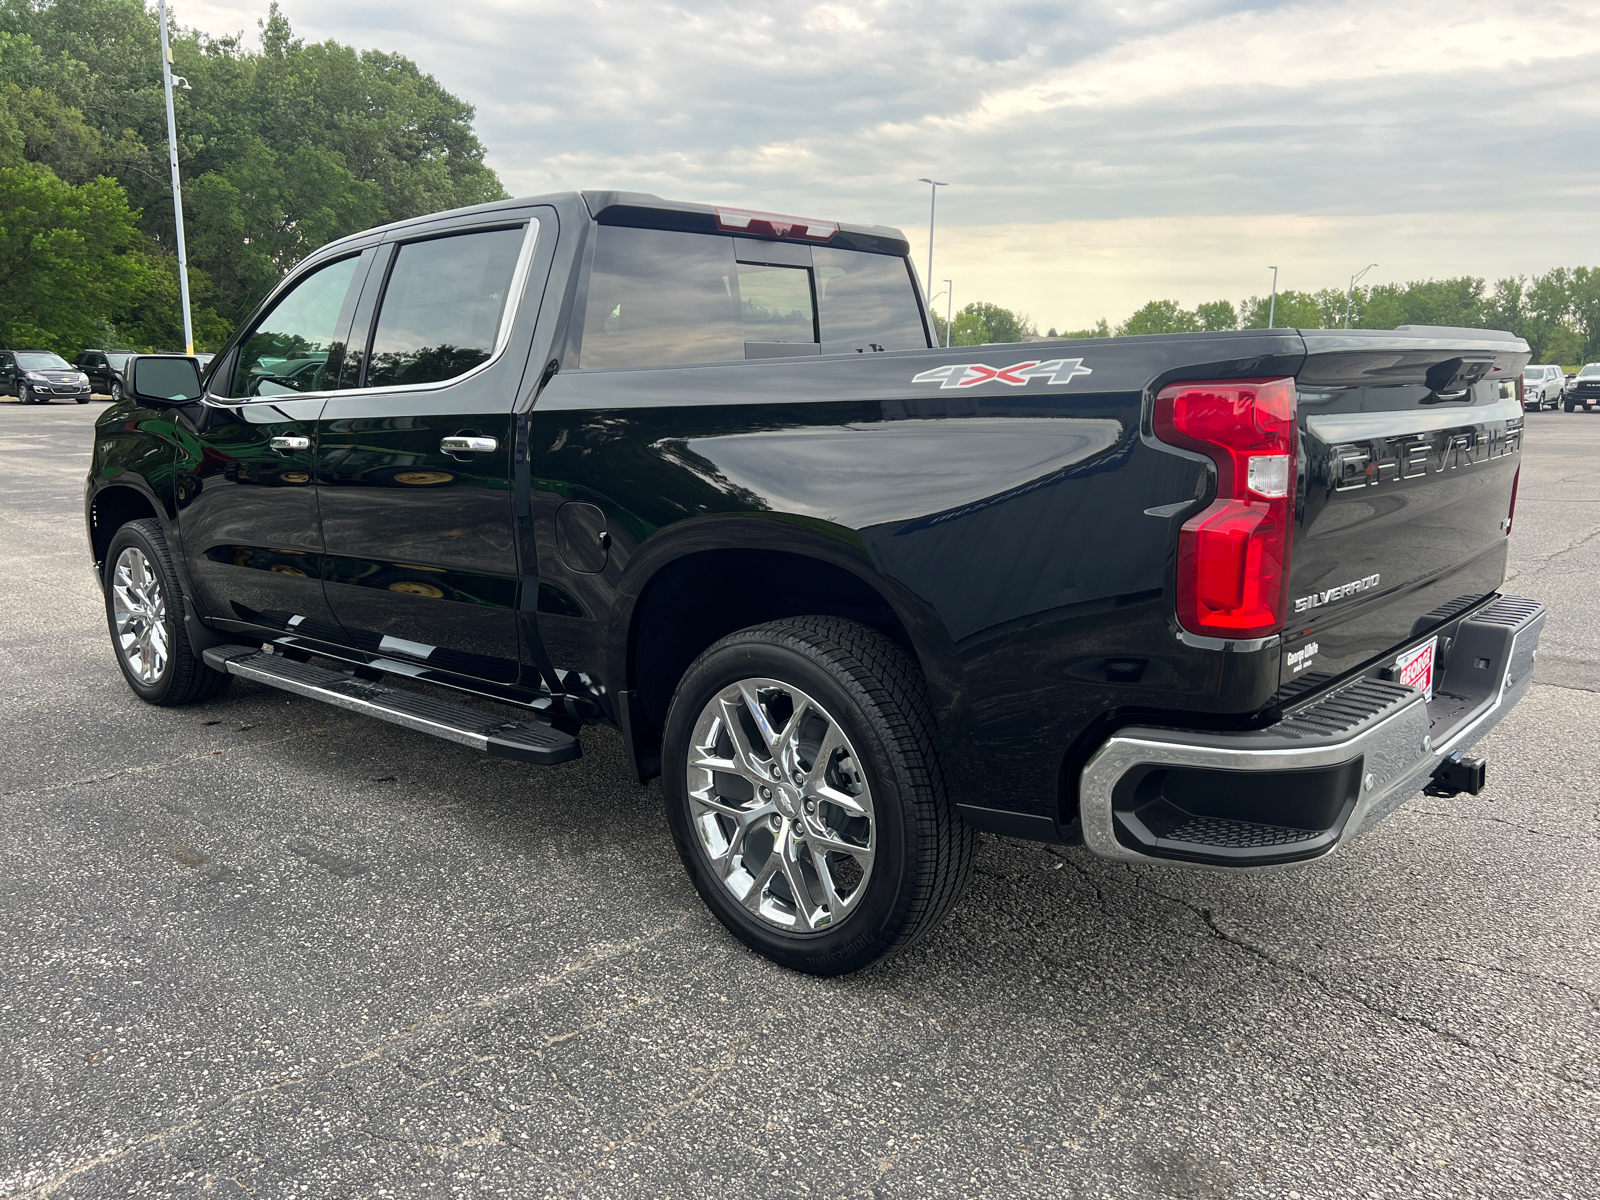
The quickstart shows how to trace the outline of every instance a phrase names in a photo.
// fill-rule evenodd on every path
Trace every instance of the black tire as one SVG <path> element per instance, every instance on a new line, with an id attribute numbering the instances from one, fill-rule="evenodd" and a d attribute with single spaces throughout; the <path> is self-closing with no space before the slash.
<path id="1" fill-rule="evenodd" d="M 1570 413 L 1574 411 L 1574 405 L 1570 403 L 1566 403 L 1562 405 L 1564 412 Z"/>
<path id="2" fill-rule="evenodd" d="M 836 617 L 809 616 L 781 620 L 737 632 L 712 645 L 686 671 L 671 701 L 663 737 L 663 785 L 671 829 L 690 877 L 708 907 L 731 932 L 756 951 L 785 967 L 815 975 L 834 976 L 858 970 L 902 949 L 940 924 L 963 891 L 971 871 L 975 839 L 947 794 L 935 744 L 935 727 L 925 681 L 915 663 L 893 642 L 865 626 Z M 710 857 L 694 827 L 689 797 L 688 764 L 696 720 L 725 687 L 754 677 L 775 680 L 804 691 L 830 712 L 853 746 L 873 799 L 875 857 L 858 902 L 836 925 L 813 932 L 795 933 L 769 924 L 745 908 L 712 869 Z"/>
<path id="3" fill-rule="evenodd" d="M 26 405 L 35 403 L 31 388 L 26 384 L 19 384 L 17 393 L 20 404 Z"/>
<path id="4" fill-rule="evenodd" d="M 131 689 L 143 700 L 156 706 L 176 706 L 200 703 L 214 698 L 227 688 L 233 677 L 212 669 L 192 652 L 183 624 L 184 601 L 181 587 L 159 522 L 154 519 L 140 519 L 121 526 L 112 538 L 105 562 L 105 610 L 116 660 Z M 116 571 L 120 557 L 130 548 L 137 549 L 159 581 L 164 601 L 163 625 L 167 650 L 164 667 L 149 681 L 140 678 L 119 638 L 115 608 Z"/>
<path id="5" fill-rule="evenodd" d="M 112 403 L 120 403 L 123 397 L 122 386 L 119 381 L 113 381 L 110 390 L 110 395 Z"/>
<path id="6" fill-rule="evenodd" d="M 77 403 L 81 405 L 88 405 L 90 397 L 85 396 L 76 400 Z"/>

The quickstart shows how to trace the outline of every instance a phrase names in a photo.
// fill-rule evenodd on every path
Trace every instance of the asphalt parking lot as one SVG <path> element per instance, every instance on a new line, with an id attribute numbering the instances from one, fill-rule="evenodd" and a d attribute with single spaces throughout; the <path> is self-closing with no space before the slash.
<path id="1" fill-rule="evenodd" d="M 246 683 L 204 708 L 160 710 L 139 703 L 116 671 L 83 540 L 82 482 L 99 404 L 24 408 L 0 403 L 0 573 L 12 590 L 0 630 L 0 1061 L 0 1196 L 465 1196 L 974 1197 L 1600 1197 L 1600 776 L 1593 755 L 1600 715 L 1600 414 L 1530 413 L 1509 585 L 1551 608 L 1534 688 L 1483 745 L 1491 785 L 1480 798 L 1418 799 L 1335 859 L 1297 872 L 1243 879 L 1111 864 L 1074 849 L 984 838 L 975 885 L 937 937 L 874 970 L 832 982 L 792 975 L 746 952 L 704 911 L 675 857 L 656 789 L 633 786 L 610 733 L 590 731 L 583 760 L 534 770 Z"/>

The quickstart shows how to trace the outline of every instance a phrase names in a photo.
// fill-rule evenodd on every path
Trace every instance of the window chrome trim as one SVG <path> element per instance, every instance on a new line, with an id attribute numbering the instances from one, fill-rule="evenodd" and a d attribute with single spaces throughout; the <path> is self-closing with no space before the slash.
<path id="1" fill-rule="evenodd" d="M 502 313 L 493 348 L 489 357 L 462 374 L 442 380 L 411 384 L 304 392 L 288 392 L 265 396 L 241 397 L 212 397 L 208 391 L 201 400 L 226 405 L 305 399 L 324 399 L 432 391 L 455 385 L 487 370 L 497 363 L 507 350 L 531 269 L 540 230 L 540 217 L 530 216 L 524 220 L 524 237 L 508 289 L 507 303 Z M 465 229 L 442 231 L 432 236 L 415 238 L 393 243 L 398 249 L 411 243 L 514 227 L 514 222 L 501 226 L 469 227 Z M 381 299 L 374 313 L 374 331 L 383 307 Z"/>

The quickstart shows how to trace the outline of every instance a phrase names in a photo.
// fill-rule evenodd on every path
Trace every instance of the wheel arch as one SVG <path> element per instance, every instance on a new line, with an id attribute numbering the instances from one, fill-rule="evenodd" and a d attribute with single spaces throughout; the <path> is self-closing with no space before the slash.
<path id="1" fill-rule="evenodd" d="M 91 493 L 86 504 L 87 530 L 96 574 L 103 579 L 106 554 L 118 529 L 135 519 L 154 518 L 161 524 L 164 533 L 169 532 L 170 524 L 161 504 L 151 492 L 131 484 L 116 483 L 102 486 Z"/>
<path id="2" fill-rule="evenodd" d="M 646 779 L 659 772 L 660 738 L 671 697 L 685 670 L 700 653 L 729 632 L 785 617 L 827 614 L 861 622 L 896 642 L 918 663 L 928 681 L 936 718 L 944 729 L 965 698 L 953 643 L 934 611 L 910 591 L 877 571 L 855 533 L 807 520 L 804 528 L 773 520 L 708 518 L 689 522 L 671 538 L 652 538 L 632 560 L 612 625 L 607 676 L 625 681 L 618 700 L 618 716 L 638 778 Z"/>

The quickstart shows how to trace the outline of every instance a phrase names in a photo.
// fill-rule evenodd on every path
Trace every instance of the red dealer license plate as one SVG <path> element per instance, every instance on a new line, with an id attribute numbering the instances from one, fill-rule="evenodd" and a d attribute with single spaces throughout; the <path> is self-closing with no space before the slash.
<path id="1" fill-rule="evenodd" d="M 1399 656 L 1396 663 L 1396 676 L 1399 682 L 1418 688 L 1424 692 L 1426 701 L 1431 702 L 1433 696 L 1435 656 L 1437 637 L 1422 645 Z"/>

